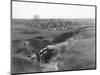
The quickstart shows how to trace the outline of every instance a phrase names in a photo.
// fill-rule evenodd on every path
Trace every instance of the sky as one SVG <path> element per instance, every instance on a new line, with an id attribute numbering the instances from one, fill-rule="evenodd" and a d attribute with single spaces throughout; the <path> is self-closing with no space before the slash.
<path id="1" fill-rule="evenodd" d="M 41 19 L 42 18 L 62 18 L 66 19 L 71 18 L 95 18 L 95 7 L 87 6 L 83 6 L 69 5 L 54 4 L 35 3 L 31 2 L 33 3 L 29 2 L 17 2 L 13 1 L 12 4 L 12 18 L 28 19 L 30 19 L 34 17 L 35 15 L 39 15 Z"/>

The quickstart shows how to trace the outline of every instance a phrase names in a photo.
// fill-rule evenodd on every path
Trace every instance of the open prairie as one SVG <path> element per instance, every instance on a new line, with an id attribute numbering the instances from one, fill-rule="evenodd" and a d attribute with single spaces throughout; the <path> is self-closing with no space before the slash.
<path id="1" fill-rule="evenodd" d="M 95 20 L 93 19 L 40 19 L 36 20 L 32 19 L 12 19 L 11 32 L 11 44 L 12 42 L 11 54 L 12 58 L 11 63 L 12 66 L 11 67 L 12 73 L 18 73 L 35 72 L 42 72 L 43 68 L 44 67 L 41 67 L 39 62 L 35 61 L 35 59 L 30 59 L 29 55 L 30 56 L 33 53 L 42 49 L 49 45 L 55 45 L 59 43 L 60 44 L 64 43 L 62 42 L 68 42 L 71 38 L 72 40 L 68 45 L 66 44 L 60 48 L 62 52 L 61 53 L 62 57 L 63 55 L 63 60 L 59 61 L 61 62 L 57 64 L 57 65 L 59 69 L 60 70 L 56 70 L 58 71 L 67 70 L 65 71 L 72 70 L 78 70 L 91 69 L 95 69 L 96 67 L 96 61 L 95 56 L 96 58 L 95 47 L 96 42 L 95 39 Z M 27 42 L 28 40 L 29 44 L 27 46 Z"/>

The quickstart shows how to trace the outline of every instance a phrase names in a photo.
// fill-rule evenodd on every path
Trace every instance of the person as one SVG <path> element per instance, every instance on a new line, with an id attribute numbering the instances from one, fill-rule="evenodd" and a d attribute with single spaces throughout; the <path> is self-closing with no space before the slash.
<path id="1" fill-rule="evenodd" d="M 44 47 L 41 51 L 40 49 L 39 56 L 40 54 L 40 59 L 41 63 L 49 63 L 49 60 L 52 58 L 54 49 L 49 49 L 47 46 L 45 49 Z"/>

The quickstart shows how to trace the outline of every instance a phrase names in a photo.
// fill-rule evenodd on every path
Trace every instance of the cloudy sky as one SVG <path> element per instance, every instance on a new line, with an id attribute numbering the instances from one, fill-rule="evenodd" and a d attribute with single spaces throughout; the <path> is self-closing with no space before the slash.
<path id="1" fill-rule="evenodd" d="M 85 6 L 68 5 L 55 4 L 51 4 L 37 3 L 22 2 L 17 2 L 13 1 L 12 4 L 12 18 L 21 18 L 25 19 L 25 18 L 29 19 L 33 18 L 34 15 L 40 15 L 40 18 L 95 18 L 95 7 Z"/>

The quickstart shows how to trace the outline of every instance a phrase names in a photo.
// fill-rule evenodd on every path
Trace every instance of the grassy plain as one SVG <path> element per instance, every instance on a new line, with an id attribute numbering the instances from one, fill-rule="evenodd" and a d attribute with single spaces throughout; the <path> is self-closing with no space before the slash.
<path id="1" fill-rule="evenodd" d="M 39 63 L 31 59 L 27 56 L 31 54 L 33 50 L 38 50 L 45 47 L 46 46 L 50 44 L 52 44 L 55 42 L 49 41 L 53 39 L 54 41 L 56 38 L 60 38 L 64 38 L 60 36 L 61 37 L 57 36 L 60 35 L 64 33 L 73 32 L 78 28 L 80 27 L 87 26 L 94 26 L 94 27 L 90 28 L 87 28 L 87 31 L 81 32 L 78 34 L 76 34 L 70 38 L 75 38 L 75 40 L 79 40 L 77 42 L 73 43 L 73 42 L 68 46 L 67 46 L 64 48 L 65 52 L 61 54 L 64 56 L 64 60 L 61 62 L 64 64 L 60 64 L 59 62 L 58 66 L 60 70 L 72 70 L 89 69 L 94 69 L 96 68 L 95 57 L 95 30 L 95 23 L 94 19 L 65 19 L 61 21 L 71 21 L 72 23 L 71 27 L 73 28 L 71 29 L 67 29 L 63 31 L 50 31 L 47 29 L 43 29 L 35 28 L 32 26 L 34 22 L 35 21 L 30 20 L 26 20 L 22 19 L 23 20 L 17 19 L 13 19 L 12 21 L 11 30 L 12 28 L 11 35 L 12 41 L 11 39 L 12 45 L 12 51 L 11 49 L 12 55 L 12 59 L 11 63 L 12 67 L 12 73 L 35 72 L 41 72 L 42 70 L 42 69 L 39 64 Z M 32 48 L 27 49 L 21 48 L 22 42 L 26 40 L 30 41 L 30 44 Z M 42 41 L 37 38 L 38 37 L 43 37 L 43 39 Z M 57 22 L 60 20 L 56 20 Z M 60 41 L 58 40 L 57 40 L 58 42 Z M 67 36 L 66 39 L 67 41 Z"/>

